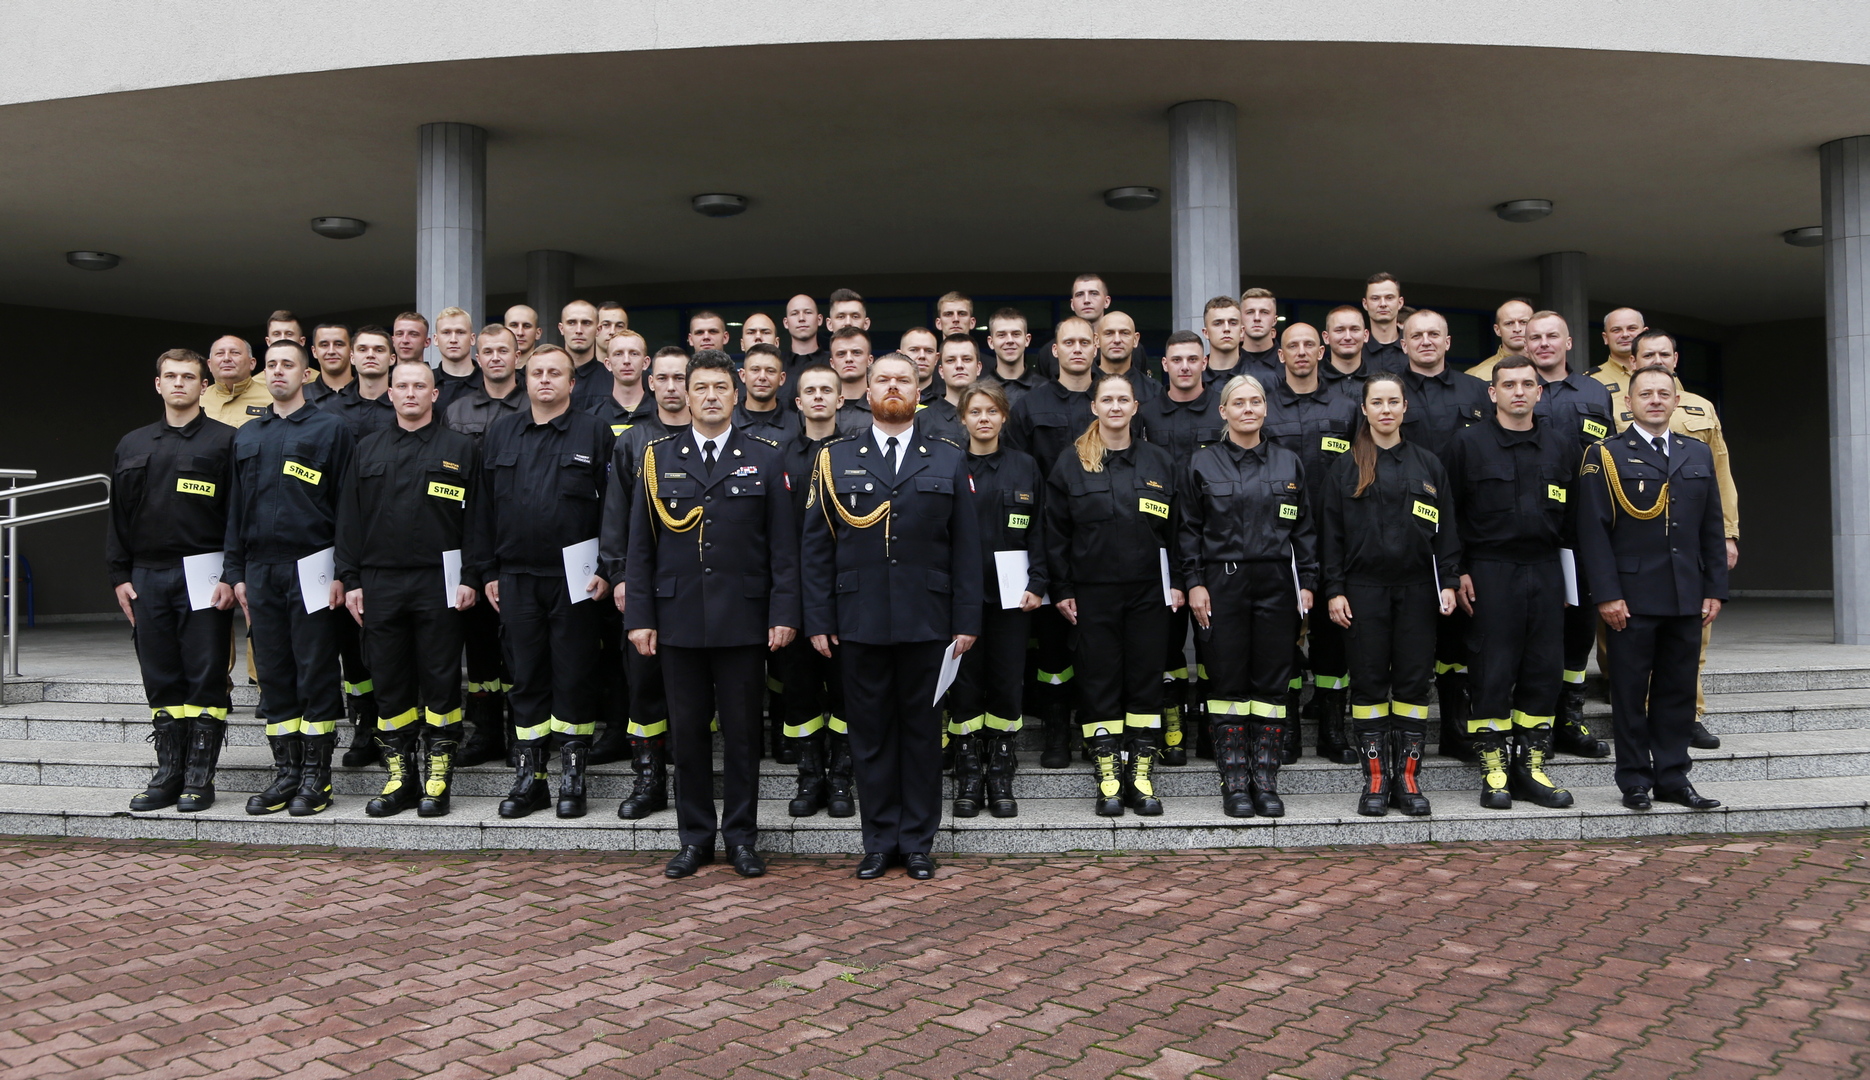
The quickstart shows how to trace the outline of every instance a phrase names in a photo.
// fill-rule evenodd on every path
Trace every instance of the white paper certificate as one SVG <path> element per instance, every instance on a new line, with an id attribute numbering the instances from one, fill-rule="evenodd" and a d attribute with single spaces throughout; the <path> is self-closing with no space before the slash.
<path id="1" fill-rule="evenodd" d="M 944 653 L 934 697 L 931 706 L 939 705 L 943 696 L 955 680 L 961 663 L 961 655 L 957 650 L 957 646 L 951 643 Z"/>
<path id="2" fill-rule="evenodd" d="M 594 598 L 588 588 L 590 582 L 597 572 L 599 549 L 599 539 L 593 539 L 567 546 L 562 549 L 569 595 L 572 603 L 584 602 Z"/>
<path id="3" fill-rule="evenodd" d="M 994 555 L 1001 603 L 1003 609 L 1016 609 L 1020 607 L 1022 597 L 1029 579 L 1029 554 L 1025 551 L 996 551 Z"/>
<path id="4" fill-rule="evenodd" d="M 1565 603 L 1569 606 L 1579 606 L 1580 601 L 1579 594 L 1577 570 L 1574 551 L 1571 549 L 1559 548 L 1559 556 L 1565 591 Z"/>
<path id="5" fill-rule="evenodd" d="M 182 562 L 190 603 L 191 610 L 201 610 L 211 607 L 214 589 L 220 583 L 224 561 L 224 552 L 213 552 L 185 557 Z"/>
<path id="6" fill-rule="evenodd" d="M 1169 556 L 1166 548 L 1159 548 L 1161 579 L 1165 606 L 1173 607 L 1173 602 L 1169 560 Z"/>
<path id="7" fill-rule="evenodd" d="M 458 589 L 461 583 L 462 553 L 460 549 L 442 551 L 445 596 L 444 608 L 456 608 Z"/>
<path id="8" fill-rule="evenodd" d="M 303 601 L 307 612 L 312 613 L 330 609 L 330 586 L 334 576 L 334 547 L 328 547 L 298 560 L 297 566 Z"/>

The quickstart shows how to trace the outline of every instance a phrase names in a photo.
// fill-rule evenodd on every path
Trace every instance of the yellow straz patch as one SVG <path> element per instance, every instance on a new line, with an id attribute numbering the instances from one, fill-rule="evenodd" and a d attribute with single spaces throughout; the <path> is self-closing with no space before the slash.
<path id="1" fill-rule="evenodd" d="M 1030 523 L 1030 515 L 1013 513 L 1015 514 L 1009 514 L 1007 526 L 1013 529 L 1025 529 L 1029 527 Z"/>
<path id="2" fill-rule="evenodd" d="M 1415 500 L 1412 509 L 1414 515 L 1433 523 L 1439 524 L 1439 509 L 1434 505 Z"/>
<path id="3" fill-rule="evenodd" d="M 176 490 L 180 493 L 185 493 L 201 495 L 212 497 L 216 494 L 216 484 L 212 482 L 182 478 L 178 478 Z"/>
<path id="4" fill-rule="evenodd" d="M 1342 438 L 1330 436 L 1324 436 L 1321 441 L 1321 449 L 1328 452 L 1337 453 L 1342 453 L 1350 450 L 1350 441 Z"/>
<path id="5" fill-rule="evenodd" d="M 1548 497 L 1549 499 L 1563 503 L 1567 501 L 1567 490 L 1560 486 L 1548 484 Z"/>
<path id="6" fill-rule="evenodd" d="M 447 485 L 436 482 L 429 482 L 427 489 L 427 494 L 440 498 L 464 503 L 465 497 L 465 487 Z"/>
<path id="7" fill-rule="evenodd" d="M 1295 520 L 1298 516 L 1298 507 L 1294 504 L 1285 504 L 1281 503 L 1279 507 L 1279 517 L 1284 520 Z"/>
<path id="8" fill-rule="evenodd" d="M 1608 433 L 1608 427 L 1600 422 L 1586 419 L 1582 421 L 1582 429 L 1584 433 L 1593 438 L 1604 438 Z"/>
<path id="9" fill-rule="evenodd" d="M 1168 504 L 1147 498 L 1139 498 L 1139 511 L 1141 512 L 1166 519 L 1169 512 Z"/>
<path id="10" fill-rule="evenodd" d="M 308 467 L 292 461 L 285 461 L 283 468 L 284 475 L 291 476 L 313 485 L 319 485 L 322 480 L 322 473 Z"/>

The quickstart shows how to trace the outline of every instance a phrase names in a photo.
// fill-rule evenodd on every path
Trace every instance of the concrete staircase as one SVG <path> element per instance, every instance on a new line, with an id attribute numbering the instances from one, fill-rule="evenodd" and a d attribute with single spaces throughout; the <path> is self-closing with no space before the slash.
<path id="1" fill-rule="evenodd" d="M 1427 760 L 1424 781 L 1436 808 L 1429 818 L 1363 818 L 1353 811 L 1358 769 L 1309 757 L 1281 772 L 1288 815 L 1279 819 L 1230 819 L 1220 813 L 1218 775 L 1208 760 L 1160 770 L 1164 816 L 1103 819 L 1092 814 L 1089 765 L 1044 771 L 1028 749 L 1017 782 L 1018 818 L 943 819 L 938 852 L 1063 852 L 1520 839 L 1600 838 L 1659 834 L 1732 833 L 1870 825 L 1870 666 L 1709 671 L 1709 726 L 1724 738 L 1721 750 L 1696 754 L 1696 788 L 1726 804 L 1714 812 L 1694 813 L 1669 805 L 1641 815 L 1621 808 L 1609 761 L 1560 756 L 1550 773 L 1576 796 L 1573 809 L 1553 811 L 1522 804 L 1507 812 L 1479 809 L 1477 769 L 1438 756 Z M 362 805 L 381 785 L 381 770 L 336 770 L 336 808 L 310 819 L 246 816 L 244 797 L 264 786 L 271 770 L 251 688 L 239 688 L 217 785 L 221 801 L 205 814 L 132 814 L 124 807 L 147 780 L 152 759 L 141 687 L 132 681 L 68 677 L 8 683 L 0 710 L 0 833 L 422 849 L 585 849 L 667 851 L 677 844 L 672 810 L 632 823 L 615 818 L 615 805 L 630 783 L 622 765 L 598 767 L 590 779 L 591 814 L 564 822 L 547 813 L 503 822 L 494 809 L 512 780 L 508 769 L 489 765 L 461 771 L 452 813 L 443 819 L 368 819 Z M 857 853 L 857 819 L 791 818 L 785 813 L 794 771 L 767 760 L 761 770 L 761 848 L 776 853 Z M 1608 708 L 1595 702 L 1589 711 L 1595 729 L 1608 733 Z"/>

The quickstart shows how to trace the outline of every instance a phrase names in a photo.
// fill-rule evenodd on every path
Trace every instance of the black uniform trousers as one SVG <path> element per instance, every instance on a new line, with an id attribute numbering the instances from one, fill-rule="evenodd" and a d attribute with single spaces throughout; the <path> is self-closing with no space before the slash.
<path id="1" fill-rule="evenodd" d="M 626 728 L 630 719 L 630 687 L 627 675 L 630 666 L 625 657 L 636 650 L 628 643 L 622 615 L 615 607 L 614 602 L 608 594 L 599 604 L 601 608 L 599 621 L 600 635 L 598 643 L 600 680 L 598 692 L 596 719 L 603 721 L 607 728 Z"/>
<path id="2" fill-rule="evenodd" d="M 940 711 L 932 702 L 944 650 L 951 647 L 951 640 L 882 645 L 858 643 L 845 638 L 840 646 L 839 667 L 843 678 L 846 713 L 866 853 L 905 854 L 930 852 L 941 813 Z"/>
<path id="3" fill-rule="evenodd" d="M 679 843 L 712 849 L 717 826 L 713 789 L 711 722 L 718 713 L 723 746 L 723 804 L 717 827 L 726 846 L 755 844 L 765 647 L 681 648 L 658 644 L 658 653 L 668 697 Z"/>
<path id="4" fill-rule="evenodd" d="M 483 599 L 462 615 L 468 689 L 470 693 L 502 693 L 511 688 L 502 648 L 499 613 Z"/>
<path id="5" fill-rule="evenodd" d="M 1209 567 L 1204 574 L 1212 605 L 1209 629 L 1203 632 L 1207 669 L 1207 709 L 1211 722 L 1238 724 L 1287 721 L 1287 691 L 1293 674 L 1293 645 L 1298 625 L 1297 603 L 1290 565 L 1282 562 L 1244 562 Z"/>
<path id="6" fill-rule="evenodd" d="M 1306 636 L 1307 642 L 1307 665 L 1312 674 L 1314 686 L 1321 690 L 1342 690 L 1348 687 L 1348 667 L 1346 631 L 1330 620 L 1327 604 L 1320 599 L 1312 608 L 1307 618 Z"/>
<path id="7" fill-rule="evenodd" d="M 463 641 L 463 613 L 443 605 L 445 584 L 442 568 L 364 569 L 360 574 L 365 600 L 362 642 L 367 662 L 381 684 L 376 690 L 380 732 L 398 732 L 422 721 L 432 727 L 445 727 L 461 723 L 461 660 Z"/>
<path id="8" fill-rule="evenodd" d="M 1457 606 L 1453 614 L 1440 619 L 1435 630 L 1434 653 L 1434 671 L 1435 675 L 1464 674 L 1468 672 L 1471 659 L 1469 625 L 1471 618 Z M 1446 586 L 1452 588 L 1459 586 L 1456 581 Z"/>
<path id="9" fill-rule="evenodd" d="M 840 735 L 847 732 L 843 703 L 844 693 L 837 662 L 840 646 L 833 646 L 833 657 L 827 658 L 818 653 L 801 634 L 776 655 L 773 660 L 784 688 L 781 719 L 783 736 L 790 738 L 807 738 L 828 730 Z"/>
<path id="10" fill-rule="evenodd" d="M 515 684 L 508 697 L 517 744 L 545 747 L 556 734 L 558 745 L 588 745 L 594 735 L 598 685 L 598 637 L 602 615 L 601 601 L 571 602 L 566 580 L 562 575 L 500 574 L 499 598 L 508 664 Z"/>
<path id="11" fill-rule="evenodd" d="M 1185 605 L 1180 609 L 1169 612 L 1164 641 L 1163 708 L 1175 707 L 1186 708 L 1191 702 L 1190 687 L 1191 677 L 1198 670 L 1189 660 L 1189 642 L 1192 619 L 1190 609 Z"/>
<path id="12" fill-rule="evenodd" d="M 344 613 L 336 622 L 336 640 L 342 675 L 342 691 L 346 696 L 370 694 L 374 692 L 374 682 L 362 640 L 362 632 L 356 621 Z M 437 584 L 438 595 L 441 586 Z"/>
<path id="13" fill-rule="evenodd" d="M 1439 595 L 1431 582 L 1401 586 L 1346 584 L 1344 593 L 1351 607 L 1352 619 L 1346 638 L 1352 724 L 1354 732 L 1426 731 L 1427 708 L 1435 666 L 1437 620 L 1447 621 L 1439 612 Z"/>
<path id="14" fill-rule="evenodd" d="M 1582 686 L 1584 682 L 1590 655 L 1596 642 L 1599 623 L 1597 610 L 1580 581 L 1580 602 L 1578 606 L 1565 608 L 1563 615 L 1563 682 Z"/>
<path id="15" fill-rule="evenodd" d="M 1081 706 L 1071 644 L 1073 629 L 1053 605 L 1045 605 L 1033 612 L 1030 622 L 1031 662 L 1030 703 L 1035 710 L 1056 709 L 1061 715 Z"/>
<path id="16" fill-rule="evenodd" d="M 1688 751 L 1694 720 L 1701 633 L 1699 616 L 1653 616 L 1632 614 L 1623 631 L 1606 630 L 1610 671 L 1617 786 L 1624 792 L 1648 787 L 1663 793 L 1688 785 L 1691 762 Z"/>
<path id="17" fill-rule="evenodd" d="M 1032 613 L 1000 606 L 997 596 L 983 607 L 982 631 L 975 645 L 964 655 L 949 697 L 950 734 L 965 734 L 983 731 L 1010 733 L 1023 729 L 1023 666 Z"/>
<path id="18" fill-rule="evenodd" d="M 668 732 L 671 713 L 663 666 L 657 658 L 643 656 L 631 645 L 622 650 L 621 665 L 628 696 L 627 734 L 631 737 L 644 739 L 662 737 Z"/>
<path id="19" fill-rule="evenodd" d="M 154 569 L 133 566 L 130 579 L 137 598 L 130 603 L 136 620 L 132 633 L 148 703 L 153 710 L 164 709 L 176 717 L 204 715 L 224 720 L 231 703 L 227 664 L 231 642 L 232 612 L 213 609 L 191 610 L 183 568 Z"/>
<path id="20" fill-rule="evenodd" d="M 1082 710 L 1081 726 L 1084 737 L 1132 735 L 1153 738 L 1161 725 L 1163 642 L 1168 632 L 1170 609 L 1165 605 L 1160 578 L 1139 582 L 1077 585 L 1077 623 L 1072 636 L 1076 682 Z"/>
<path id="21" fill-rule="evenodd" d="M 267 736 L 335 736 L 337 718 L 345 712 L 338 665 L 339 620 L 352 622 L 348 612 L 325 608 L 312 612 L 305 611 L 296 562 L 247 564 L 245 579 L 248 609 L 251 615 L 253 651 L 261 693 L 259 713 L 266 721 Z"/>
<path id="22" fill-rule="evenodd" d="M 1474 614 L 1468 622 L 1470 732 L 1550 725 L 1554 722 L 1553 708 L 1562 683 L 1564 583 L 1557 557 L 1533 564 L 1474 559 L 1468 570 L 1475 589 Z"/>

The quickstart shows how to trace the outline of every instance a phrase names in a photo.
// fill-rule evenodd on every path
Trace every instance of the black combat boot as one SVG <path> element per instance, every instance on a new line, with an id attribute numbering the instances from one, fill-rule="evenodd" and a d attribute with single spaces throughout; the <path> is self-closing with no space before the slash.
<path id="1" fill-rule="evenodd" d="M 225 735 L 226 721 L 215 717 L 197 716 L 190 719 L 184 784 L 177 801 L 177 809 L 182 812 L 198 812 L 210 808 L 216 800 L 214 780 Z"/>
<path id="2" fill-rule="evenodd" d="M 189 738 L 189 720 L 175 716 L 167 710 L 158 710 L 152 714 L 152 730 L 146 739 L 154 744 L 156 753 L 156 768 L 146 789 L 130 800 L 130 810 L 142 812 L 160 810 L 176 804 L 184 786 L 185 761 Z"/>
<path id="3" fill-rule="evenodd" d="M 1481 769 L 1482 787 L 1478 802 L 1483 809 L 1512 809 L 1512 796 L 1509 786 L 1507 751 L 1504 734 L 1493 729 L 1474 733 L 1474 744 Z"/>
<path id="4" fill-rule="evenodd" d="M 523 818 L 538 810 L 542 810 L 551 803 L 549 779 L 546 766 L 548 751 L 544 745 L 530 744 L 518 747 L 519 762 L 515 767 L 515 780 L 513 788 L 498 806 L 498 815 L 504 819 Z"/>
<path id="5" fill-rule="evenodd" d="M 629 760 L 633 754 L 626 721 L 619 719 L 605 721 L 587 751 L 587 765 L 604 765 Z"/>
<path id="6" fill-rule="evenodd" d="M 1554 748 L 1582 757 L 1599 759 L 1611 756 L 1611 747 L 1607 741 L 1597 737 L 1583 719 L 1581 707 L 1575 721 L 1568 713 L 1562 715 L 1554 729 Z M 1581 706 L 1582 692 L 1580 688 L 1579 694 Z"/>
<path id="7" fill-rule="evenodd" d="M 1302 690 L 1294 687 L 1287 693 L 1285 716 L 1277 720 L 1282 732 L 1281 741 L 1278 746 L 1280 765 L 1292 765 L 1298 763 L 1302 754 L 1302 749 L 1299 719 L 1301 711 L 1300 703 Z"/>
<path id="8" fill-rule="evenodd" d="M 1514 797 L 1528 800 L 1541 807 L 1559 809 L 1572 807 L 1574 800 L 1572 794 L 1554 783 L 1544 769 L 1552 756 L 1553 730 L 1549 724 L 1530 728 L 1522 727 L 1515 732 L 1515 748 L 1511 758 L 1508 775 L 1509 790 Z"/>
<path id="9" fill-rule="evenodd" d="M 1163 804 L 1155 791 L 1153 782 L 1154 768 L 1159 752 L 1152 736 L 1130 739 L 1124 778 L 1123 792 L 1125 805 L 1141 816 L 1160 816 L 1163 812 Z"/>
<path id="10" fill-rule="evenodd" d="M 423 781 L 422 794 L 417 807 L 418 817 L 437 817 L 446 815 L 450 807 L 452 777 L 456 752 L 459 745 L 459 724 L 452 724 L 442 727 L 429 729 L 425 734 L 427 774 Z"/>
<path id="11" fill-rule="evenodd" d="M 561 749 L 561 776 L 556 811 L 557 817 L 564 819 L 584 817 L 586 811 L 586 790 L 585 773 L 591 746 L 581 743 L 564 745 Z"/>
<path id="12" fill-rule="evenodd" d="M 453 764 L 457 767 L 468 767 L 502 759 L 505 755 L 505 745 L 501 730 L 505 725 L 503 695 L 492 691 L 469 693 L 464 704 L 465 717 L 470 729 L 467 738 L 458 749 Z"/>
<path id="13" fill-rule="evenodd" d="M 1695 749 L 1704 750 L 1712 750 L 1721 748 L 1721 740 L 1706 727 L 1702 718 L 1698 717 L 1693 723 L 1691 731 L 1690 746 Z"/>
<path id="14" fill-rule="evenodd" d="M 351 743 L 342 756 L 341 763 L 345 768 L 360 768 L 376 764 L 382 759 L 376 741 L 379 719 L 377 702 L 373 692 L 367 693 L 346 695 L 346 706 L 348 717 L 353 726 L 353 737 Z"/>
<path id="15" fill-rule="evenodd" d="M 1124 812 L 1124 781 L 1122 764 L 1119 758 L 1119 738 L 1114 735 L 1099 735 L 1089 740 L 1092 755 L 1097 787 L 1095 811 L 1099 816 L 1122 816 Z"/>
<path id="16" fill-rule="evenodd" d="M 649 738 L 634 738 L 630 740 L 634 751 L 632 759 L 634 778 L 632 790 L 620 803 L 617 816 L 626 820 L 637 820 L 667 808 L 667 769 L 665 736 Z"/>
<path id="17" fill-rule="evenodd" d="M 825 735 L 821 732 L 810 736 L 787 740 L 797 745 L 798 768 L 797 791 L 788 806 L 789 817 L 811 817 L 825 807 L 827 800 Z"/>
<path id="18" fill-rule="evenodd" d="M 977 816 L 986 797 L 986 765 L 983 757 L 981 736 L 975 732 L 954 736 L 954 786 L 953 816 L 957 818 L 971 818 Z"/>
<path id="19" fill-rule="evenodd" d="M 314 815 L 329 808 L 333 803 L 331 763 L 336 746 L 336 734 L 301 736 L 304 747 L 304 758 L 298 790 L 287 803 L 288 814 L 297 817 Z"/>
<path id="20" fill-rule="evenodd" d="M 1040 760 L 1041 767 L 1048 769 L 1063 769 L 1071 765 L 1071 750 L 1072 736 L 1067 709 L 1058 705 L 1047 705 L 1041 712 L 1043 732 L 1043 747 Z"/>
<path id="21" fill-rule="evenodd" d="M 1214 719 L 1208 714 L 1205 702 L 1195 702 L 1185 714 L 1183 719 L 1185 731 L 1192 729 L 1193 733 L 1194 753 L 1197 758 L 1205 760 L 1217 760 L 1217 752 L 1214 737 Z"/>
<path id="22" fill-rule="evenodd" d="M 803 738 L 783 735 L 783 725 L 776 712 L 773 722 L 772 756 L 776 764 L 799 765 L 803 752 Z"/>
<path id="23" fill-rule="evenodd" d="M 989 754 L 986 770 L 986 799 L 990 814 L 997 818 L 1010 818 L 1018 816 L 1018 807 L 1014 794 L 1014 782 L 1017 772 L 1017 758 L 1014 745 L 1014 736 L 1008 732 L 996 732 L 989 741 Z"/>
<path id="24" fill-rule="evenodd" d="M 1319 706 L 1317 749 L 1319 758 L 1343 764 L 1356 763 L 1358 755 L 1349 731 L 1346 703 L 1346 691 L 1340 688 L 1319 690 L 1316 695 Z"/>
<path id="25" fill-rule="evenodd" d="M 1435 676 L 1440 719 L 1439 750 L 1440 755 L 1472 763 L 1478 760 L 1468 730 L 1468 721 L 1472 718 L 1471 703 L 1468 694 L 1468 678 L 1465 673 L 1449 672 Z"/>
<path id="26" fill-rule="evenodd" d="M 412 724 L 393 732 L 379 732 L 376 739 L 388 773 L 381 793 L 366 803 L 365 812 L 367 816 L 378 818 L 394 816 L 418 804 L 421 797 L 421 780 L 417 762 L 416 725 Z"/>
<path id="27" fill-rule="evenodd" d="M 1358 733 L 1358 747 L 1363 766 L 1363 786 L 1356 811 L 1363 816 L 1386 816 L 1389 802 L 1387 755 L 1387 733 L 1367 731 Z"/>
<path id="28" fill-rule="evenodd" d="M 847 733 L 830 732 L 827 741 L 826 790 L 827 815 L 834 818 L 845 818 L 856 815 L 856 804 L 853 792 L 854 776 L 854 762 Z"/>
<path id="29" fill-rule="evenodd" d="M 1188 759 L 1184 725 L 1184 705 L 1171 700 L 1163 707 L 1163 748 L 1161 757 L 1162 763 L 1167 766 L 1185 766 Z"/>
<path id="30" fill-rule="evenodd" d="M 1275 722 L 1255 725 L 1249 791 L 1256 812 L 1261 816 L 1272 818 L 1284 817 L 1285 809 L 1277 788 L 1277 776 L 1284 759 L 1282 750 L 1287 747 L 1286 731 L 1293 729 Z"/>
<path id="31" fill-rule="evenodd" d="M 275 771 L 274 779 L 265 790 L 250 797 L 246 806 L 246 812 L 253 815 L 276 813 L 287 808 L 287 804 L 299 788 L 304 759 L 304 747 L 301 736 L 294 734 L 282 736 L 269 736 L 268 741 L 272 754 Z"/>
<path id="32" fill-rule="evenodd" d="M 1245 726 L 1236 722 L 1214 724 L 1213 733 L 1218 767 L 1221 779 L 1221 795 L 1224 814 L 1230 817 L 1244 818 L 1254 816 L 1255 810 L 1251 792 L 1251 774 L 1253 763 L 1252 745 Z"/>
<path id="33" fill-rule="evenodd" d="M 1430 802 L 1420 789 L 1420 765 L 1425 746 L 1426 733 L 1413 731 L 1393 731 L 1391 737 L 1389 766 L 1390 804 L 1408 816 L 1427 816 L 1431 811 Z"/>

